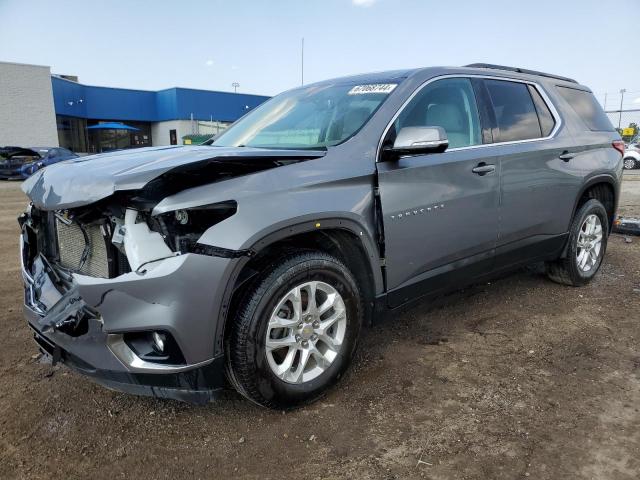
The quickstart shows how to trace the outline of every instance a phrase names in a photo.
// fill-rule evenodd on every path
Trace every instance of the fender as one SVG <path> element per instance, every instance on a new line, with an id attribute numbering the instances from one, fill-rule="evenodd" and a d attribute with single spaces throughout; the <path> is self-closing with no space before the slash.
<path id="1" fill-rule="evenodd" d="M 638 162 L 640 162 L 640 151 L 629 149 L 625 151 L 623 158 L 632 158 Z"/>
<path id="2" fill-rule="evenodd" d="M 361 222 L 352 218 L 329 216 L 324 217 L 316 215 L 307 215 L 297 218 L 295 222 L 265 234 L 245 250 L 253 253 L 248 255 L 239 262 L 232 275 L 234 282 L 230 281 L 231 289 L 239 273 L 247 262 L 250 256 L 257 254 L 269 246 L 277 242 L 296 235 L 315 231 L 332 230 L 338 229 L 347 231 L 358 237 L 367 256 L 374 281 L 374 294 L 382 293 L 384 284 L 377 245 L 371 236 L 367 228 L 363 226 Z"/>
<path id="3" fill-rule="evenodd" d="M 226 285 L 221 304 L 215 335 L 215 355 L 219 355 L 223 350 L 224 332 L 232 296 L 235 291 L 236 284 L 243 269 L 252 257 L 269 246 L 277 242 L 296 235 L 315 231 L 332 230 L 338 229 L 347 231 L 358 237 L 366 254 L 373 277 L 374 287 L 373 297 L 380 295 L 383 291 L 384 285 L 378 250 L 375 242 L 368 231 L 361 222 L 353 218 L 329 216 L 306 215 L 296 218 L 295 222 L 267 233 L 262 236 L 248 248 L 243 251 L 252 253 L 248 255 L 244 255 L 234 260 L 235 264 L 228 278 L 224 279 Z M 344 212 L 347 215 L 355 215 Z"/>

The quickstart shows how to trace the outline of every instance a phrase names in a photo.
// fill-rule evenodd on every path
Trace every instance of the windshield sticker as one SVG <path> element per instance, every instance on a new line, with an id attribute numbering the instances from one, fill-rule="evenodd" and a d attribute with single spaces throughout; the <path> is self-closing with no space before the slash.
<path id="1" fill-rule="evenodd" d="M 358 85 L 353 87 L 348 93 L 350 95 L 375 94 L 389 94 L 396 88 L 397 84 L 368 84 L 366 85 Z"/>

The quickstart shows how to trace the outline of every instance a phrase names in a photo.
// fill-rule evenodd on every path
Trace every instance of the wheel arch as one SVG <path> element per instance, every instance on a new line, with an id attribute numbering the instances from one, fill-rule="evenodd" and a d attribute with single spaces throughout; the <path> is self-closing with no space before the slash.
<path id="1" fill-rule="evenodd" d="M 594 198 L 600 200 L 603 204 L 608 215 L 608 232 L 611 233 L 619 196 L 619 184 L 613 176 L 608 174 L 601 174 L 593 177 L 586 181 L 576 197 L 569 225 L 570 226 L 579 208 L 590 199 Z M 568 243 L 563 249 L 561 257 L 566 257 Z"/>
<path id="2" fill-rule="evenodd" d="M 618 204 L 619 192 L 619 185 L 615 178 L 611 175 L 607 174 L 603 174 L 591 178 L 585 183 L 577 196 L 573 211 L 572 218 L 583 203 L 592 198 L 595 198 L 601 201 L 607 211 L 609 223 L 609 231 L 611 230 Z"/>
<path id="3" fill-rule="evenodd" d="M 216 355 L 224 349 L 224 341 L 228 332 L 228 326 L 233 319 L 233 313 L 247 290 L 262 271 L 284 252 L 295 250 L 317 250 L 329 253 L 341 260 L 354 275 L 363 295 L 365 307 L 364 317 L 371 320 L 374 310 L 374 303 L 376 295 L 382 292 L 384 287 L 382 272 L 380 265 L 378 246 L 363 226 L 352 219 L 334 217 L 310 221 L 299 222 L 266 234 L 247 249 L 251 254 L 240 259 L 230 276 L 225 293 L 216 335 Z"/>

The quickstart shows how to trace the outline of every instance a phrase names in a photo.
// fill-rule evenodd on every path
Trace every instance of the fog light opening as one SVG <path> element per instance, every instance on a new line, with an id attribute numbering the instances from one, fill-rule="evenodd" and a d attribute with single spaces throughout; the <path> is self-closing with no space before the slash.
<path id="1" fill-rule="evenodd" d="M 175 217 L 177 222 L 181 225 L 186 225 L 189 221 L 189 215 L 187 211 L 185 210 L 179 210 L 175 211 Z"/>
<path id="2" fill-rule="evenodd" d="M 162 333 L 158 332 L 153 332 L 152 336 L 153 342 L 153 347 L 156 352 L 160 354 L 164 354 L 165 352 L 166 339 L 166 335 Z"/>
<path id="3" fill-rule="evenodd" d="M 153 331 L 128 332 L 123 334 L 124 341 L 131 350 L 143 361 L 156 363 L 178 365 L 184 365 L 186 362 L 181 350 L 173 337 L 169 332 L 161 330 Z"/>

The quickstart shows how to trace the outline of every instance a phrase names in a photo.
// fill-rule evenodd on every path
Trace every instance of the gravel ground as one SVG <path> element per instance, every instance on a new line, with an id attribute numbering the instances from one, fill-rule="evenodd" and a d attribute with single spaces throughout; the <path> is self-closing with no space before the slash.
<path id="1" fill-rule="evenodd" d="M 14 219 L 26 203 L 17 183 L 0 184 L 0 266 L 3 276 L 0 285 L 0 408 L 0 478 L 240 478 L 489 479 L 636 479 L 640 477 L 640 236 L 627 243 L 622 236 L 612 235 L 602 271 L 589 286 L 577 289 L 555 285 L 533 268 L 452 295 L 435 304 L 421 304 L 365 331 L 351 373 L 319 403 L 288 413 L 259 409 L 231 391 L 204 408 L 111 392 L 60 366 L 42 364 L 21 313 L 21 289 L 17 252 L 17 225 Z M 640 174 L 626 174 L 620 212 L 640 216 Z"/>

